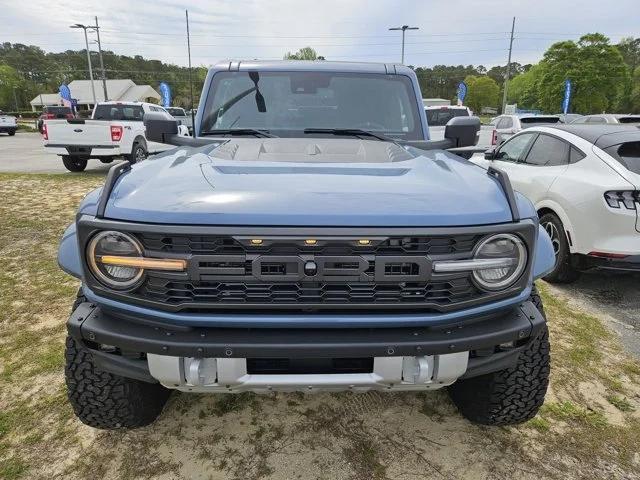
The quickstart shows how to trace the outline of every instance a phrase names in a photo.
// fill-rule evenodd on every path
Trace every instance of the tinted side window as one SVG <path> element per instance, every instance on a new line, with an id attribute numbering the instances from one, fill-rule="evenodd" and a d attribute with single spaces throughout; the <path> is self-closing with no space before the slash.
<path id="1" fill-rule="evenodd" d="M 563 141 L 545 134 L 541 134 L 535 141 L 526 158 L 525 163 L 532 165 L 545 166 L 550 166 L 567 165 L 569 157 L 569 144 Z"/>
<path id="2" fill-rule="evenodd" d="M 498 156 L 495 158 L 505 161 L 517 161 L 522 157 L 534 135 L 535 134 L 521 134 L 513 137 L 503 144 L 498 151 Z"/>
<path id="3" fill-rule="evenodd" d="M 607 148 L 604 150 L 608 153 L 628 170 L 635 173 L 640 174 L 640 141 L 636 142 L 629 142 L 619 145 L 615 145 Z"/>
<path id="4" fill-rule="evenodd" d="M 571 147 L 570 156 L 570 160 L 569 160 L 571 164 L 576 163 L 586 157 L 586 155 L 574 147 Z"/>

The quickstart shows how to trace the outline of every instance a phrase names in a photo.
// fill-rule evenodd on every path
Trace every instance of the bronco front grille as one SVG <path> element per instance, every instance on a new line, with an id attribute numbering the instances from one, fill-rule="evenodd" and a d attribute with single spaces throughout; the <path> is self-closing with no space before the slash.
<path id="1" fill-rule="evenodd" d="M 310 310 L 388 308 L 432 312 L 448 310 L 478 301 L 490 295 L 476 288 L 468 273 L 438 274 L 432 272 L 432 260 L 438 259 L 468 258 L 482 235 L 421 236 L 355 237 L 316 237 L 311 245 L 305 237 L 262 237 L 210 235 L 205 236 L 146 233 L 137 233 L 147 255 L 188 258 L 188 272 L 147 272 L 145 281 L 137 288 L 126 294 L 131 298 L 173 311 L 196 312 L 274 308 L 282 310 Z"/>

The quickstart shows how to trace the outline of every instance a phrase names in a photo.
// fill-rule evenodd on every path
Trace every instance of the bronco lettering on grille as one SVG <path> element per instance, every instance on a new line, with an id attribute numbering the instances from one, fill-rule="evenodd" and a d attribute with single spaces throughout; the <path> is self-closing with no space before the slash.
<path id="1" fill-rule="evenodd" d="M 430 279 L 432 266 L 430 259 L 425 256 L 388 256 L 362 255 L 334 256 L 296 255 L 194 255 L 189 262 L 189 278 L 196 281 L 240 281 L 255 280 L 267 282 L 393 282 L 425 282 Z"/>

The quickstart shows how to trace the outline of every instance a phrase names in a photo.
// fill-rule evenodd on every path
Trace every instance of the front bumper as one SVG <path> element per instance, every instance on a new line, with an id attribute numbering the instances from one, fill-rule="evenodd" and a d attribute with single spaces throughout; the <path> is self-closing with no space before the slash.
<path id="1" fill-rule="evenodd" d="M 461 377 L 471 377 L 510 367 L 515 363 L 520 352 L 544 325 L 545 319 L 531 302 L 527 301 L 514 307 L 441 326 L 389 328 L 236 328 L 186 327 L 115 315 L 87 302 L 80 305 L 70 317 L 67 326 L 70 335 L 93 353 L 96 362 L 103 370 L 149 382 L 159 381 L 168 387 L 192 391 L 222 391 L 321 390 L 368 389 L 372 388 L 398 390 L 438 388 L 451 383 Z M 261 375 L 247 374 L 247 359 L 350 359 L 373 359 L 373 371 L 365 373 Z M 419 382 L 405 380 L 408 365 L 424 365 Z"/>

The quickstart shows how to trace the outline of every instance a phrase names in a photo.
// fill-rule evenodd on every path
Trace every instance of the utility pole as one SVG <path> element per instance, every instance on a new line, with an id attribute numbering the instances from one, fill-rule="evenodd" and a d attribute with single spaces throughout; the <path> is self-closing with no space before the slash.
<path id="1" fill-rule="evenodd" d="M 109 101 L 107 90 L 106 78 L 106 74 L 103 61 L 103 57 L 101 48 L 101 44 L 99 31 L 98 20 L 97 16 L 95 16 L 95 29 L 97 36 L 97 40 L 99 55 L 100 64 L 102 80 L 103 85 L 104 97 L 105 101 Z"/>
<path id="2" fill-rule="evenodd" d="M 188 10 L 185 10 L 186 20 L 187 37 L 188 57 L 189 85 L 190 83 L 190 105 L 191 111 L 192 125 L 193 137 L 197 136 L 196 135 L 196 130 L 194 108 L 193 94 L 192 71 L 191 60 L 190 43 L 189 20 L 188 14 Z"/>
<path id="3" fill-rule="evenodd" d="M 508 59 L 505 76 L 503 88 L 502 113 L 504 113 L 506 107 L 507 99 L 508 83 L 510 75 L 510 66 L 511 62 L 512 50 L 514 35 L 515 21 L 516 17 L 513 17 L 511 33 L 510 38 L 510 44 L 509 48 Z"/>
<path id="4" fill-rule="evenodd" d="M 402 32 L 402 49 L 401 60 L 401 64 L 404 64 L 405 39 L 405 34 L 406 30 L 417 30 L 420 28 L 418 27 L 411 27 L 407 25 L 402 25 L 404 26 L 398 27 L 389 28 L 390 31 L 394 31 L 401 30 Z"/>
<path id="5" fill-rule="evenodd" d="M 81 24 L 77 23 L 69 27 L 72 28 L 81 28 L 84 30 L 87 58 L 92 91 L 93 100 L 94 108 L 97 102 L 96 98 L 94 82 L 91 60 L 89 49 L 89 46 L 87 34 L 87 29 L 96 28 L 93 26 L 88 26 Z"/>

